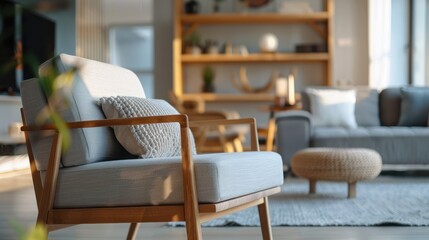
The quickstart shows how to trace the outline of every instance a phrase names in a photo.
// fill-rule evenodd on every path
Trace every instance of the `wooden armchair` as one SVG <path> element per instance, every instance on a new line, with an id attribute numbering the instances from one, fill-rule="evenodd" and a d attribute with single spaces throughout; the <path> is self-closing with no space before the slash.
<path id="1" fill-rule="evenodd" d="M 244 148 L 243 143 L 245 140 L 245 135 L 247 132 L 243 128 L 236 126 L 215 125 L 192 127 L 191 128 L 194 135 L 198 153 L 223 152 L 242 152 Z M 234 111 L 215 110 L 207 111 L 200 107 L 203 104 L 192 101 L 182 102 L 174 93 L 170 92 L 170 99 L 175 107 L 177 109 L 182 113 L 187 115 L 190 122 L 196 121 L 213 120 L 217 120 L 236 119 L 240 118 L 238 112 Z M 185 107 L 192 104 L 192 108 Z"/>
<path id="2" fill-rule="evenodd" d="M 201 223 L 250 207 L 258 206 L 263 239 L 272 239 L 267 197 L 280 191 L 280 186 L 283 182 L 282 160 L 278 154 L 271 152 L 259 152 L 255 120 L 251 119 L 196 121 L 190 124 L 186 115 L 181 114 L 107 119 L 97 104 L 99 98 L 107 96 L 130 96 L 144 98 L 144 92 L 137 77 L 130 71 L 107 64 L 62 54 L 41 66 L 41 75 L 44 68 L 55 67 L 60 73 L 78 62 L 80 67 L 79 74 L 75 76 L 70 108 L 59 113 L 68 121 L 67 126 L 71 129 L 72 141 L 69 151 L 61 152 L 62 136 L 53 125 L 36 125 L 37 114 L 46 104 L 46 99 L 37 79 L 24 80 L 21 88 L 23 107 L 22 113 L 27 146 L 29 154 L 33 181 L 39 211 L 37 221 L 45 225 L 51 231 L 79 224 L 122 223 L 131 223 L 127 239 L 135 239 L 139 223 L 154 222 L 185 221 L 188 239 L 202 239 L 201 230 Z M 179 156 L 171 156 L 155 158 L 137 158 L 128 153 L 117 139 L 115 133 L 109 126 L 141 126 L 158 124 L 174 123 L 179 126 L 181 150 Z M 192 139 L 189 129 L 193 126 L 207 126 L 213 124 L 221 125 L 234 124 L 247 124 L 251 132 L 251 143 L 252 151 L 238 153 L 192 154 Z"/>

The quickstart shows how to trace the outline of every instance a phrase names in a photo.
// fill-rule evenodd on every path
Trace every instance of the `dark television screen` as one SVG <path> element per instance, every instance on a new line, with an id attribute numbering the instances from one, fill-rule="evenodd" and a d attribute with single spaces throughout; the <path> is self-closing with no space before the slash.
<path id="1" fill-rule="evenodd" d="M 24 64 L 23 73 L 23 79 L 27 79 L 32 78 L 37 76 L 37 69 L 39 65 L 54 56 L 55 46 L 55 23 L 52 21 L 28 10 L 24 9 L 22 13 L 22 40 Z"/>
<path id="2" fill-rule="evenodd" d="M 9 86 L 10 86 L 16 89 L 16 82 L 15 84 L 16 75 L 15 66 L 16 68 L 15 48 L 16 42 L 15 37 L 16 33 L 15 18 L 15 5 L 11 3 L 2 1 L 0 4 L 0 92 L 3 92 L 7 90 Z"/>
<path id="3" fill-rule="evenodd" d="M 20 82 L 26 79 L 37 77 L 37 67 L 46 60 L 54 56 L 55 46 L 55 23 L 47 18 L 39 14 L 25 8 L 11 1 L 0 1 L 0 94 L 18 94 Z"/>

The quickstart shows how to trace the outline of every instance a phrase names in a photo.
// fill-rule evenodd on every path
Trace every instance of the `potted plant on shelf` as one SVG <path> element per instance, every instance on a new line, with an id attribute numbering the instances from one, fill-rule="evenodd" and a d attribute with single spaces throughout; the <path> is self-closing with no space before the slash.
<path id="1" fill-rule="evenodd" d="M 215 74 L 214 69 L 209 66 L 205 66 L 207 67 L 204 67 L 202 76 L 203 78 L 203 84 L 202 91 L 207 93 L 211 93 L 215 91 L 214 82 Z"/>
<path id="2" fill-rule="evenodd" d="M 199 33 L 194 31 L 186 38 L 185 39 L 184 46 L 186 55 L 187 54 L 192 54 L 196 55 L 201 54 L 201 37 Z"/>

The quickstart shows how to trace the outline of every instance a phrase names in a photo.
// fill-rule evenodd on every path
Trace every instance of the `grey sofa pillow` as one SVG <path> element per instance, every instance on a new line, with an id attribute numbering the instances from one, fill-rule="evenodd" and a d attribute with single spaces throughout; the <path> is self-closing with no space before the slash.
<path id="1" fill-rule="evenodd" d="M 180 127 L 178 123 L 161 123 L 157 124 L 147 124 L 127 126 L 115 126 L 113 127 L 116 138 L 127 151 L 132 154 L 141 156 L 143 158 L 153 158 L 179 156 L 181 155 L 181 146 Z M 107 119 L 140 117 L 149 116 L 171 115 L 180 114 L 170 104 L 163 100 L 124 96 L 118 96 L 114 97 L 101 97 L 99 103 Z M 195 155 L 195 142 L 190 132 L 190 141 L 192 152 Z"/>
<path id="2" fill-rule="evenodd" d="M 366 126 L 364 127 L 373 126 L 380 126 L 379 109 L 379 94 L 376 89 L 364 88 L 356 88 L 356 102 L 355 111 L 356 121 L 359 126 Z"/>
<path id="3" fill-rule="evenodd" d="M 429 88 L 419 87 L 405 87 L 400 89 L 401 93 L 401 111 L 398 126 L 425 126 L 427 125 L 429 109 Z"/>

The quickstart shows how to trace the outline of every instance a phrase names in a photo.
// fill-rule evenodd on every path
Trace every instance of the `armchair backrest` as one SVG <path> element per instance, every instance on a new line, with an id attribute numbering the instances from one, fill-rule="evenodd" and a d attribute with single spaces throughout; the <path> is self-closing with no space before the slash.
<path id="1" fill-rule="evenodd" d="M 61 54 L 39 66 L 39 76 L 45 76 L 49 68 L 55 68 L 60 74 L 65 72 L 74 66 L 78 66 L 79 70 L 74 77 L 74 82 L 71 96 L 70 107 L 59 114 L 67 121 L 80 121 L 105 119 L 104 115 L 97 103 L 100 97 L 111 96 L 128 96 L 145 97 L 143 88 L 137 76 L 132 72 L 126 69 L 116 66 L 65 54 Z M 61 164 L 64 166 L 75 166 L 109 159 L 132 158 L 117 141 L 111 128 L 86 128 L 82 129 L 72 130 L 72 140 L 70 148 L 62 155 Z M 36 123 L 36 119 L 41 110 L 46 106 L 47 102 L 46 97 L 40 86 L 38 79 L 30 79 L 22 82 L 21 91 L 23 107 L 27 125 L 32 125 Z M 50 146 L 52 137 L 33 133 L 30 133 L 30 139 L 38 170 L 46 170 L 48 163 Z"/>

